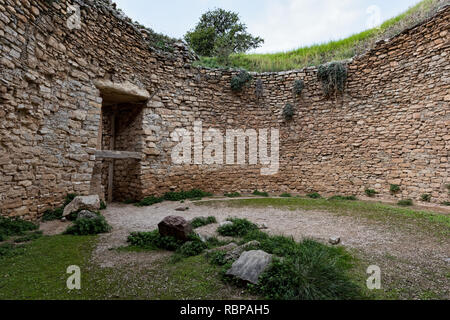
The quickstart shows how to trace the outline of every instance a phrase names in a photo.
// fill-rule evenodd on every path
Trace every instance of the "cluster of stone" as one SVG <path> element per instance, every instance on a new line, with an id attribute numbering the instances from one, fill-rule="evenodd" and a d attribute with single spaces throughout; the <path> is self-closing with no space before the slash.
<path id="1" fill-rule="evenodd" d="M 123 16 L 109 0 L 30 1 L 0 0 L 0 214 L 37 220 L 47 209 L 59 207 L 68 193 L 83 195 L 98 194 L 103 200 L 109 192 L 117 200 L 139 199 L 149 195 L 161 195 L 167 191 L 197 188 L 214 193 L 261 190 L 272 192 L 306 193 L 312 191 L 333 194 L 363 194 L 366 188 L 375 189 L 382 197 L 389 197 L 389 184 L 399 184 L 402 190 L 395 197 L 419 199 L 422 194 L 431 194 L 433 202 L 449 201 L 450 168 L 449 159 L 450 128 L 449 39 L 450 6 L 446 6 L 431 19 L 385 42 L 378 43 L 372 51 L 347 62 L 349 76 L 345 93 L 334 97 L 325 97 L 314 67 L 289 72 L 253 74 L 254 81 L 240 93 L 231 92 L 230 82 L 236 71 L 199 68 L 192 65 L 194 56 L 182 42 L 168 40 L 171 50 L 161 50 L 152 41 L 154 34 Z M 224 133 L 228 129 L 265 129 L 276 128 L 280 130 L 280 169 L 277 175 L 263 177 L 260 173 L 261 165 L 186 164 L 175 165 L 170 154 L 176 144 L 170 133 L 180 127 L 192 132 L 195 119 L 203 122 L 203 131 L 215 127 Z M 115 101 L 97 86 L 100 80 L 117 88 L 129 83 L 149 97 L 145 102 Z M 97 149 L 110 150 L 113 141 L 115 150 L 141 153 L 142 159 L 120 159 L 112 161 L 96 157 Z M 80 8 L 80 29 L 68 28 L 68 4 L 78 4 Z M 294 116 L 290 122 L 283 118 L 282 111 L 287 102 L 294 106 Z M 305 85 L 302 95 L 293 95 L 294 80 L 303 80 Z M 115 126 L 111 122 L 111 110 L 117 110 Z"/>

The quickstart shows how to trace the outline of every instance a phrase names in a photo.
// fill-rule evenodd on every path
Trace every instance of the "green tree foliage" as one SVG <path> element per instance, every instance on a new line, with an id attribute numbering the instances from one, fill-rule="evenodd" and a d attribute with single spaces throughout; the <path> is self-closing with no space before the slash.
<path id="1" fill-rule="evenodd" d="M 262 38 L 253 36 L 247 32 L 247 26 L 241 22 L 238 14 L 233 12 L 220 9 L 216 9 L 207 12 L 202 15 L 199 22 L 194 29 L 188 32 L 185 36 L 186 41 L 198 55 L 208 57 L 217 56 L 222 63 L 227 63 L 229 56 L 234 53 L 243 53 L 251 49 L 258 48 L 264 41 Z"/>

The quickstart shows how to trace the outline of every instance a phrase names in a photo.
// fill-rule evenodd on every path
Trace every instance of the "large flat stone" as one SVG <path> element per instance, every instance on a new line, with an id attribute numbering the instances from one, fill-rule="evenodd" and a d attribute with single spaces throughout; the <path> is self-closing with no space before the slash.
<path id="1" fill-rule="evenodd" d="M 89 196 L 79 196 L 74 199 L 70 204 L 66 206 L 63 213 L 63 217 L 65 217 L 71 214 L 80 210 L 97 211 L 100 209 L 101 203 L 100 205 L 100 200 L 98 195 L 93 195 Z"/>
<path id="2" fill-rule="evenodd" d="M 257 284 L 260 276 L 268 267 L 272 261 L 272 255 L 260 250 L 256 250 L 252 251 L 249 251 L 242 253 L 238 260 L 233 264 L 231 269 L 227 273 L 227 275 L 233 276 L 244 281 L 247 281 L 254 284 Z"/>
<path id="3" fill-rule="evenodd" d="M 113 82 L 110 80 L 96 80 L 94 83 L 96 87 L 100 90 L 104 101 L 104 103 L 129 103 L 144 102 L 150 99 L 150 95 L 148 91 L 137 86 L 129 82 L 117 83 Z"/>

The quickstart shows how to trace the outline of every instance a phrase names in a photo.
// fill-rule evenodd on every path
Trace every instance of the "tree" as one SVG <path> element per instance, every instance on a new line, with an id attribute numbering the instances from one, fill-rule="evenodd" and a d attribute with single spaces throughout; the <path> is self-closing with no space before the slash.
<path id="1" fill-rule="evenodd" d="M 254 48 L 258 48 L 264 41 L 262 38 L 253 36 L 247 32 L 247 26 L 241 22 L 238 14 L 233 12 L 220 9 L 217 9 L 207 12 L 202 15 L 199 22 L 194 29 L 188 32 L 185 36 L 186 41 L 198 55 L 209 57 L 217 56 L 222 63 L 227 63 L 230 55 L 234 53 L 242 53 Z"/>

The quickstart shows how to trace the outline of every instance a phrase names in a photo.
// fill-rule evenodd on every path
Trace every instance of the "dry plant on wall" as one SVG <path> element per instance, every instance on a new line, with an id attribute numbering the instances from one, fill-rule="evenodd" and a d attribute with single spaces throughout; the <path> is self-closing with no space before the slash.
<path id="1" fill-rule="evenodd" d="M 336 97 L 339 94 L 343 94 L 345 90 L 348 74 L 346 65 L 340 62 L 332 62 L 327 64 L 321 65 L 318 69 L 318 80 L 322 83 L 322 87 L 325 95 L 329 97 L 334 93 Z"/>

